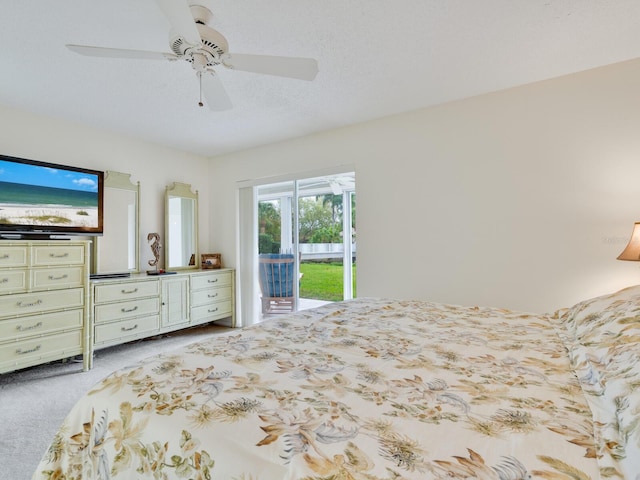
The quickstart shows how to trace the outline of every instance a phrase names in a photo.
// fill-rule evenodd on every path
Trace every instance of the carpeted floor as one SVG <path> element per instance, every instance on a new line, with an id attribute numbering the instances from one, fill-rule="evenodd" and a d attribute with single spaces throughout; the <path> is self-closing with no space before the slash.
<path id="1" fill-rule="evenodd" d="M 55 362 L 10 373 L 0 374 L 0 478 L 10 480 L 27 480 L 31 477 L 59 426 L 75 402 L 96 383 L 112 372 L 150 356 L 169 351 L 219 333 L 228 332 L 230 328 L 213 324 L 176 332 L 163 336 L 100 350 L 95 353 L 93 370 L 83 373 L 81 361 Z"/>

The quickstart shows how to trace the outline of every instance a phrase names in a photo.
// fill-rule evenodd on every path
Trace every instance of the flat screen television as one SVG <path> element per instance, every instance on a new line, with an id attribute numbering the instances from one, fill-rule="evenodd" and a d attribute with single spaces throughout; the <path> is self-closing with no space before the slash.
<path id="1" fill-rule="evenodd" d="M 8 156 L 0 155 L 0 237 L 33 239 L 48 238 L 64 238 L 71 235 L 94 236 L 103 234 L 103 204 L 104 172 L 82 168 Z"/>

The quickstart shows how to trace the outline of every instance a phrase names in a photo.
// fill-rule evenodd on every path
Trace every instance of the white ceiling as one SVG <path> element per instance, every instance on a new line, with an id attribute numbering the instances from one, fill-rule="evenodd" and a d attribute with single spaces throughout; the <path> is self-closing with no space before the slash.
<path id="1" fill-rule="evenodd" d="M 168 22 L 153 0 L 0 0 L 0 104 L 130 135 L 140 139 L 208 156 L 239 150 L 523 84 L 640 57 L 640 1 L 634 0 L 199 0 L 215 14 L 213 26 L 228 39 L 230 52 L 317 58 L 319 75 L 311 82 L 219 69 L 219 75 L 235 108 L 221 113 L 198 107 L 199 91 L 195 73 L 186 62 L 94 58 L 77 55 L 64 48 L 67 43 L 168 52 Z"/>

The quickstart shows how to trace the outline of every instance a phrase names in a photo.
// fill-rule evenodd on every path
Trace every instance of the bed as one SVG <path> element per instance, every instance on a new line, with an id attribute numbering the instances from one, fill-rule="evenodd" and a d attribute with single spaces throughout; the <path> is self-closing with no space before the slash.
<path id="1" fill-rule="evenodd" d="M 177 479 L 276 480 L 525 479 L 640 479 L 640 369 L 638 362 L 640 331 L 640 287 L 634 287 L 589 300 L 550 315 L 535 315 L 494 308 L 465 307 L 417 301 L 358 299 L 283 316 L 162 354 L 108 376 L 75 405 L 49 447 L 32 479 Z"/>

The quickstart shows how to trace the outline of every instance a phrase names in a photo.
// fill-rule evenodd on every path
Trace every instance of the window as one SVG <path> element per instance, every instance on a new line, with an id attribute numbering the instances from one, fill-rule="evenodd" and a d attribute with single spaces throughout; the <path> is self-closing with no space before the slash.
<path id="1" fill-rule="evenodd" d="M 263 317 L 263 310 L 257 272 L 258 254 L 294 253 L 298 281 L 294 286 L 295 299 L 292 310 L 311 308 L 327 302 L 353 298 L 355 293 L 355 173 L 347 172 L 256 185 L 251 187 L 251 194 L 247 191 L 241 192 L 241 243 L 241 261 L 245 260 L 246 271 L 241 265 L 240 275 L 246 274 L 250 279 L 241 280 L 242 304 L 246 310 L 242 313 L 243 324 L 252 323 Z M 253 223 L 246 220 L 253 217 Z"/>

